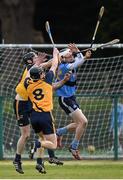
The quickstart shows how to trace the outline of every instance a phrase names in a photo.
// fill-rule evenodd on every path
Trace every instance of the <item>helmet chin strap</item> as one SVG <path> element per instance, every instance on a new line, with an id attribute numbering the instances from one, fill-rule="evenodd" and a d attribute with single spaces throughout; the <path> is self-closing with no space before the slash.
<path id="1" fill-rule="evenodd" d="M 33 64 L 33 60 L 31 59 L 30 59 L 26 61 L 29 63 L 27 64 L 32 65 Z"/>

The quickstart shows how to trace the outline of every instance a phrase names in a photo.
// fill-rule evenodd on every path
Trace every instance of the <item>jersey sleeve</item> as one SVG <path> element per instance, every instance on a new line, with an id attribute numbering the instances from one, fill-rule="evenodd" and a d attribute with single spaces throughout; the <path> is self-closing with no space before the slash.
<path id="1" fill-rule="evenodd" d="M 30 78 L 28 77 L 27 77 L 24 82 L 24 86 L 27 90 L 27 86 L 28 88 Z"/>
<path id="2" fill-rule="evenodd" d="M 69 63 L 67 66 L 68 69 L 71 70 L 76 69 L 82 65 L 85 61 L 83 56 L 82 53 L 80 53 L 76 55 L 75 60 L 73 63 Z"/>
<path id="3" fill-rule="evenodd" d="M 54 78 L 54 74 L 53 71 L 50 70 L 47 74 L 46 72 L 45 81 L 46 82 L 49 84 L 52 84 Z"/>

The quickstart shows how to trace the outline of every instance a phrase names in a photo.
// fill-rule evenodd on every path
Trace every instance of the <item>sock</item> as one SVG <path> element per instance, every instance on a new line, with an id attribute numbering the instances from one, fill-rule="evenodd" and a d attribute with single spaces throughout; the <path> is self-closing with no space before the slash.
<path id="1" fill-rule="evenodd" d="M 47 149 L 49 157 L 51 158 L 55 157 L 54 151 L 50 149 Z"/>
<path id="2" fill-rule="evenodd" d="M 36 149 L 41 147 L 41 142 L 40 141 L 36 139 L 35 142 L 35 151 Z"/>
<path id="3" fill-rule="evenodd" d="M 21 161 L 21 155 L 16 153 L 15 160 L 16 162 Z"/>
<path id="4" fill-rule="evenodd" d="M 78 149 L 79 143 L 79 141 L 75 139 L 74 139 L 71 144 L 72 149 Z"/>
<path id="5" fill-rule="evenodd" d="M 37 158 L 37 164 L 42 164 L 42 158 Z"/>
<path id="6" fill-rule="evenodd" d="M 57 129 L 56 133 L 58 136 L 62 136 L 62 135 L 67 133 L 68 129 L 65 127 Z"/>

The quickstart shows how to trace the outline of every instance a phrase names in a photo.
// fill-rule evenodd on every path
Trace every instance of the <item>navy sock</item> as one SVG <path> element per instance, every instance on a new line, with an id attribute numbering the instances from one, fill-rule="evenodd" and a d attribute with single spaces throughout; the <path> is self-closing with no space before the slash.
<path id="1" fill-rule="evenodd" d="M 16 162 L 21 161 L 21 155 L 16 153 L 15 160 Z"/>
<path id="2" fill-rule="evenodd" d="M 42 164 L 42 158 L 37 158 L 37 164 Z"/>
<path id="3" fill-rule="evenodd" d="M 40 141 L 36 139 L 35 142 L 35 147 L 36 149 L 41 147 L 41 142 Z"/>
<path id="4" fill-rule="evenodd" d="M 55 157 L 54 151 L 50 149 L 47 149 L 49 157 L 51 158 Z"/>

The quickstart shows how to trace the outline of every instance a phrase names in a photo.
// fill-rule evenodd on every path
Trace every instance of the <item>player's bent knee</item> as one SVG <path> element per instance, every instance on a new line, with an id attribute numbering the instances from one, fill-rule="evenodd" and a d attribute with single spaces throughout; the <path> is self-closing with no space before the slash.
<path id="1" fill-rule="evenodd" d="M 53 143 L 52 145 L 52 149 L 55 150 L 57 147 L 57 143 Z"/>
<path id="2" fill-rule="evenodd" d="M 82 126 L 86 127 L 88 124 L 88 120 L 86 118 L 83 123 L 84 125 Z"/>
<path id="3" fill-rule="evenodd" d="M 26 137 L 28 140 L 30 138 L 30 134 L 27 134 Z"/>
<path id="4" fill-rule="evenodd" d="M 85 117 L 84 122 L 84 124 L 87 125 L 88 123 L 88 121 Z"/>
<path id="5" fill-rule="evenodd" d="M 88 120 L 86 118 L 82 119 L 84 118 L 80 119 L 79 123 L 77 123 L 81 126 L 82 126 L 86 127 L 88 123 Z"/>
<path id="6" fill-rule="evenodd" d="M 28 131 L 27 133 L 23 133 L 22 136 L 24 139 L 29 139 L 30 135 L 30 133 Z"/>
<path id="7" fill-rule="evenodd" d="M 57 145 L 53 146 L 53 150 L 56 150 L 57 146 L 55 146 Z"/>

